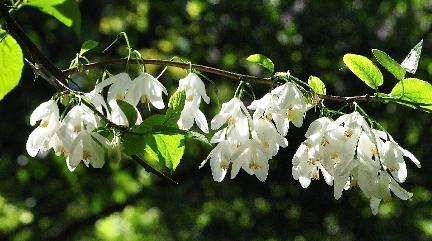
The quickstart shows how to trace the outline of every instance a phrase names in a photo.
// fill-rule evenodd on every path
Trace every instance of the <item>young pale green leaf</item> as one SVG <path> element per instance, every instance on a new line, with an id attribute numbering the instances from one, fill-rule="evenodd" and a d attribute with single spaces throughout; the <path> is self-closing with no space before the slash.
<path id="1" fill-rule="evenodd" d="M 46 14 L 50 15 L 55 18 L 66 26 L 72 28 L 75 33 L 79 36 L 81 27 L 81 14 L 79 8 L 78 1 L 74 0 L 29 0 L 24 4 L 38 9 Z"/>
<path id="2" fill-rule="evenodd" d="M 274 71 L 274 65 L 272 61 L 267 57 L 263 55 L 259 54 L 254 54 L 252 55 L 248 56 L 246 60 L 253 63 L 257 64 L 268 70 L 271 75 Z"/>
<path id="3" fill-rule="evenodd" d="M 325 85 L 321 80 L 320 78 L 314 76 L 310 76 L 308 80 L 308 83 L 309 85 L 316 94 L 326 95 L 326 89 Z"/>
<path id="4" fill-rule="evenodd" d="M 425 81 L 415 78 L 407 78 L 397 83 L 391 91 L 391 95 L 394 97 L 400 97 L 400 99 L 408 101 L 419 104 L 425 108 L 432 110 L 432 105 L 421 105 L 421 103 L 428 104 L 432 104 L 432 85 Z"/>
<path id="5" fill-rule="evenodd" d="M 19 45 L 13 37 L 9 35 L 5 35 L 7 33 L 0 29 L 0 35 L 3 35 L 3 36 L 0 42 L 0 102 L 4 97 L 4 96 L 17 86 L 21 78 L 22 70 L 24 65 L 23 58 L 23 54 L 21 49 Z"/>
<path id="6" fill-rule="evenodd" d="M 136 110 L 133 106 L 126 102 L 121 100 L 117 100 L 117 103 L 120 108 L 126 116 L 127 120 L 128 120 L 129 126 L 131 126 L 135 124 L 137 120 L 138 115 Z"/>
<path id="7" fill-rule="evenodd" d="M 423 40 L 421 40 L 418 44 L 413 47 L 407 56 L 403 61 L 401 64 L 402 68 L 403 68 L 408 72 L 414 75 L 417 69 L 419 60 L 421 55 Z"/>
<path id="8" fill-rule="evenodd" d="M 344 62 L 351 71 L 359 78 L 371 88 L 376 89 L 383 84 L 383 76 L 379 69 L 373 64 L 371 60 L 363 56 L 354 54 L 346 54 L 343 58 Z"/>
<path id="9" fill-rule="evenodd" d="M 388 71 L 393 75 L 399 80 L 401 80 L 405 78 L 406 73 L 405 69 L 401 67 L 401 65 L 383 51 L 376 49 L 372 49 L 373 54 L 378 62 Z"/>
<path id="10" fill-rule="evenodd" d="M 178 127 L 177 122 L 179 120 L 181 112 L 182 111 L 185 104 L 186 95 L 185 91 L 176 91 L 172 96 L 169 101 L 168 108 L 166 112 L 165 119 L 163 124 L 168 125 L 166 126 Z"/>
<path id="11" fill-rule="evenodd" d="M 94 48 L 98 46 L 99 43 L 97 41 L 91 40 L 86 40 L 83 44 L 82 46 L 79 54 L 80 56 Z"/>

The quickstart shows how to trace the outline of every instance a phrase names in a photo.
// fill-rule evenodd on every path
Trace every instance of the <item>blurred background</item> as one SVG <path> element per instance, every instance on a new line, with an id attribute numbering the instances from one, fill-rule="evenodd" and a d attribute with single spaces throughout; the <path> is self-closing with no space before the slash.
<path id="1" fill-rule="evenodd" d="M 381 204 L 378 216 L 371 215 L 368 199 L 357 189 L 345 192 L 340 200 L 334 200 L 332 187 L 327 186 L 323 180 L 313 182 L 309 189 L 304 189 L 291 176 L 291 159 L 308 126 L 318 115 L 312 111 L 308 112 L 304 127 L 299 129 L 292 127 L 288 133 L 289 147 L 281 151 L 271 162 L 268 180 L 264 183 L 242 171 L 233 181 L 227 178 L 220 184 L 213 181 L 209 165 L 199 170 L 199 165 L 211 150 L 195 142 L 187 143 L 187 152 L 173 177 L 180 183 L 175 186 L 148 174 L 134 162 L 125 159 L 117 163 L 108 163 L 101 169 L 87 168 L 81 164 L 73 174 L 69 172 L 63 160 L 51 154 L 30 159 L 25 150 L 25 142 L 32 129 L 29 124 L 29 116 L 35 107 L 52 96 L 54 90 L 41 79 L 35 80 L 31 69 L 26 66 L 20 85 L 0 102 L 0 240 L 276 240 L 432 240 L 432 124 L 431 115 L 400 106 L 371 104 L 362 105 L 375 118 L 380 121 L 400 144 L 414 153 L 422 163 L 421 170 L 409 163 L 408 179 L 402 186 L 415 194 L 411 201 L 402 201 L 397 198 Z M 84 0 L 80 3 L 82 25 L 80 37 L 51 17 L 31 8 L 22 8 L 15 16 L 30 36 L 59 67 L 67 68 L 85 40 L 92 39 L 101 42 L 101 46 L 87 55 L 91 61 L 127 55 L 122 39 L 105 54 L 100 53 L 122 31 L 126 32 L 133 48 L 139 50 L 143 57 L 169 59 L 175 56 L 198 63 L 247 74 L 263 75 L 262 70 L 246 62 L 245 57 L 255 53 L 264 54 L 273 60 L 277 72 L 290 70 L 292 74 L 305 80 L 311 75 L 320 76 L 327 86 L 328 94 L 348 95 L 368 93 L 369 89 L 343 66 L 341 59 L 344 54 L 350 52 L 372 57 L 371 48 L 378 48 L 388 53 L 398 61 L 402 61 L 416 43 L 424 39 L 422 58 L 416 76 L 427 81 L 432 79 L 432 0 L 384 0 L 380 1 L 350 0 L 313 1 L 301 0 L 260 0 L 256 1 L 232 0 L 179 0 L 175 1 L 155 0 Z M 209 119 L 219 110 L 220 104 L 232 97 L 236 84 L 217 76 L 207 75 L 216 85 L 207 82 L 207 90 L 213 100 L 211 104 L 204 107 Z M 186 76 L 186 71 L 170 68 L 161 79 L 171 94 L 176 90 L 178 79 Z M 101 72 L 93 71 L 87 76 L 78 76 L 83 89 L 89 90 Z M 394 78 L 383 70 L 385 81 L 382 91 L 389 92 L 395 83 Z M 258 97 L 267 91 L 267 86 L 253 86 Z M 148 71 L 156 75 L 162 68 L 148 65 Z M 125 65 L 108 68 L 113 73 L 124 71 Z M 130 66 L 129 71 L 132 76 L 138 74 L 139 67 Z"/>

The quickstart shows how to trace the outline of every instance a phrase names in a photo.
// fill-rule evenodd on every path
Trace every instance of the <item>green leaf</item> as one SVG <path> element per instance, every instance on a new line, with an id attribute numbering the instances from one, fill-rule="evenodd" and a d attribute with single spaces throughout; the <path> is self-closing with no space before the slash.
<path id="1" fill-rule="evenodd" d="M 58 20 L 66 26 L 72 28 L 75 33 L 79 36 L 81 27 L 81 16 L 79 6 L 77 0 L 28 0 L 26 5 L 34 7 L 47 14 L 52 16 Z"/>
<path id="2" fill-rule="evenodd" d="M 163 123 L 164 124 L 168 126 L 178 127 L 177 122 L 179 120 L 181 112 L 182 111 L 185 104 L 186 95 L 185 91 L 176 91 L 172 96 L 169 101 L 168 108 L 166 112 L 165 119 Z"/>
<path id="3" fill-rule="evenodd" d="M 314 76 L 310 76 L 308 80 L 308 83 L 309 85 L 316 94 L 326 95 L 326 89 L 325 85 L 321 80 L 320 78 Z"/>
<path id="4" fill-rule="evenodd" d="M 261 66 L 270 72 L 271 75 L 274 71 L 274 65 L 272 61 L 267 57 L 263 55 L 259 54 L 253 54 L 253 55 L 248 56 L 246 60 L 253 63 L 257 64 Z"/>
<path id="5" fill-rule="evenodd" d="M 121 100 L 117 100 L 117 104 L 118 104 L 120 108 L 126 116 L 127 120 L 128 120 L 129 126 L 131 126 L 135 124 L 137 120 L 138 115 L 136 110 L 133 106 L 126 102 Z"/>
<path id="6" fill-rule="evenodd" d="M 0 40 L 0 102 L 3 98 L 7 94 L 17 86 L 21 78 L 22 70 L 24 65 L 23 58 L 23 54 L 21 48 L 14 38 L 9 35 L 4 35 L 7 33 L 5 31 L 0 29 L 0 35 L 3 36 Z"/>
<path id="7" fill-rule="evenodd" d="M 382 74 L 378 68 L 373 64 L 371 60 L 363 56 L 354 54 L 346 54 L 343 58 L 344 62 L 347 66 L 353 73 L 370 87 L 376 89 L 383 84 L 383 78 Z"/>
<path id="8" fill-rule="evenodd" d="M 407 78 L 397 83 L 392 90 L 390 94 L 394 97 L 400 97 L 400 99 L 416 103 L 425 108 L 432 110 L 432 105 L 421 105 L 421 103 L 426 104 L 432 104 L 432 85 L 425 81 L 415 78 Z"/>
<path id="9" fill-rule="evenodd" d="M 372 52 L 376 59 L 382 66 L 399 80 L 401 80 L 405 78 L 406 73 L 405 69 L 401 67 L 401 65 L 383 51 L 377 49 L 373 49 Z"/>
<path id="10" fill-rule="evenodd" d="M 418 64 L 420 57 L 422 49 L 423 40 L 421 40 L 417 45 L 413 47 L 410 52 L 401 64 L 402 67 L 408 72 L 412 74 L 415 74 L 416 70 L 417 70 Z"/>
<path id="11" fill-rule="evenodd" d="M 131 155 L 147 156 L 151 159 L 153 159 L 149 161 L 155 161 L 165 166 L 172 172 L 176 169 L 184 153 L 185 146 L 184 145 L 185 136 L 182 134 L 149 134 L 143 135 L 125 134 L 123 139 L 124 151 L 126 154 Z"/>
<path id="12" fill-rule="evenodd" d="M 98 46 L 100 44 L 96 41 L 92 40 L 88 40 L 84 42 L 82 46 L 79 54 L 80 56 L 94 48 Z"/>

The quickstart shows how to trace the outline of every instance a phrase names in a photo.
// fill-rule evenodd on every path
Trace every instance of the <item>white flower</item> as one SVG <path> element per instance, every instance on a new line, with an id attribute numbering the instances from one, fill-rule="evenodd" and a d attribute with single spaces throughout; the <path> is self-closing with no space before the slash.
<path id="1" fill-rule="evenodd" d="M 186 100 L 187 102 L 191 102 L 196 99 L 198 104 L 201 102 L 197 100 L 202 98 L 207 104 L 211 101 L 209 97 L 206 93 L 205 85 L 201 79 L 200 80 L 199 76 L 194 73 L 190 73 L 184 78 L 179 80 L 179 84 L 178 89 L 180 91 L 185 91 L 186 95 Z"/>
<path id="2" fill-rule="evenodd" d="M 145 103 L 151 103 L 155 108 L 160 109 L 164 109 L 165 105 L 162 98 L 162 92 L 166 95 L 168 94 L 166 88 L 154 77 L 147 73 L 143 73 L 133 80 L 127 92 L 126 97 L 127 102 L 128 102 L 135 106 L 140 102 L 144 104 Z"/>
<path id="3" fill-rule="evenodd" d="M 253 139 L 249 139 L 245 144 L 236 151 L 232 158 L 232 162 L 231 179 L 235 178 L 241 168 L 243 168 L 247 173 L 251 175 L 255 175 L 260 181 L 264 182 L 267 178 L 269 167 L 268 160 L 269 160 L 266 154 L 261 145 L 257 140 Z"/>
<path id="4" fill-rule="evenodd" d="M 84 130 L 91 131 L 97 128 L 99 124 L 98 120 L 94 113 L 90 111 L 82 105 L 76 105 L 68 112 L 62 122 L 62 126 L 64 124 L 65 132 L 74 139 Z"/>
<path id="5" fill-rule="evenodd" d="M 210 159 L 210 164 L 214 181 L 221 182 L 225 177 L 231 162 L 231 158 L 233 151 L 235 147 L 227 141 L 221 141 L 210 153 L 206 159 L 202 162 L 199 168 L 202 168 L 209 159 Z"/>
<path id="6" fill-rule="evenodd" d="M 273 116 L 273 118 L 279 131 L 282 135 L 286 135 L 289 125 L 291 121 L 297 128 L 302 126 L 305 113 L 309 108 L 305 101 L 304 97 L 301 91 L 292 83 L 288 82 L 278 87 L 271 91 L 271 93 L 278 96 L 277 106 L 280 111 L 280 116 Z"/>
<path id="7" fill-rule="evenodd" d="M 84 130 L 76 137 L 73 144 L 72 143 L 73 148 L 70 155 L 66 158 L 67 165 L 70 171 L 74 171 L 75 169 L 82 160 L 87 167 L 91 164 L 95 168 L 101 168 L 104 164 L 104 150 L 102 146 L 109 142 L 105 138 L 97 133 Z"/>
<path id="8" fill-rule="evenodd" d="M 222 104 L 222 107 L 220 111 L 211 121 L 211 129 L 216 130 L 223 126 L 227 122 L 227 127 L 215 133 L 211 141 L 212 143 L 216 143 L 222 140 L 227 139 L 231 143 L 239 146 L 248 140 L 250 135 L 249 130 L 249 121 L 251 118 L 245 106 L 239 99 L 234 97 L 229 102 Z"/>
<path id="9" fill-rule="evenodd" d="M 26 146 L 27 151 L 30 156 L 35 157 L 39 151 L 47 151 L 49 148 L 49 143 L 51 138 L 60 126 L 59 117 L 59 110 L 57 105 L 54 100 L 49 100 L 39 105 L 32 113 L 30 119 L 30 123 L 33 127 L 40 119 L 40 124 L 30 135 L 27 141 Z"/>
<path id="10" fill-rule="evenodd" d="M 204 133 L 208 133 L 208 124 L 206 119 L 203 113 L 198 109 L 202 98 L 207 104 L 210 102 L 210 98 L 207 96 L 205 86 L 202 80 L 197 75 L 193 73 L 189 73 L 185 78 L 179 80 L 179 84 L 178 91 L 185 91 L 186 97 L 185 105 L 182 111 L 179 119 L 177 123 L 179 127 L 184 130 L 189 130 L 193 126 L 194 120 L 197 125 Z"/>
<path id="11" fill-rule="evenodd" d="M 97 110 L 102 113 L 105 111 L 109 119 L 109 110 L 105 101 L 102 95 L 100 94 L 98 89 L 96 88 L 91 91 L 92 92 L 87 93 L 84 95 L 96 109 Z M 90 112 L 93 110 L 91 110 L 86 106 L 83 108 Z"/>
<path id="12" fill-rule="evenodd" d="M 287 147 L 288 141 L 280 134 L 278 132 L 272 123 L 266 119 L 260 118 L 254 118 L 253 120 L 254 128 L 252 133 L 252 137 L 261 143 L 262 146 L 270 158 L 276 155 L 279 149 L 279 146 L 283 147 Z"/>
<path id="13" fill-rule="evenodd" d="M 194 121 L 200 129 L 205 133 L 208 133 L 208 124 L 205 116 L 201 110 L 199 108 L 200 103 L 201 99 L 194 99 L 191 101 L 186 100 L 185 105 L 180 115 L 180 117 L 177 123 L 180 129 L 187 130 L 188 130 L 193 127 Z"/>
<path id="14" fill-rule="evenodd" d="M 126 95 L 127 90 L 129 89 L 132 83 L 131 79 L 127 73 L 119 73 L 121 74 L 114 75 L 105 80 L 98 84 L 95 88 L 95 92 L 99 93 L 104 88 L 110 85 L 111 85 L 108 90 L 107 101 L 109 103 L 116 100 L 124 100 Z"/>
<path id="15" fill-rule="evenodd" d="M 333 178 L 324 167 L 321 163 L 318 157 L 316 148 L 311 146 L 307 141 L 304 141 L 297 150 L 294 156 L 292 161 L 293 165 L 292 171 L 293 179 L 298 180 L 303 188 L 307 188 L 310 184 L 312 180 L 319 180 L 320 176 L 320 170 L 324 177 L 327 184 L 332 185 Z"/>
<path id="16" fill-rule="evenodd" d="M 277 100 L 278 100 L 277 96 L 271 93 L 266 93 L 261 99 L 255 100 L 248 106 L 248 109 L 255 110 L 253 114 L 253 118 L 256 119 L 262 117 L 264 117 L 270 121 L 275 117 L 272 116 L 280 114 L 277 112 L 280 112 L 277 105 Z"/>

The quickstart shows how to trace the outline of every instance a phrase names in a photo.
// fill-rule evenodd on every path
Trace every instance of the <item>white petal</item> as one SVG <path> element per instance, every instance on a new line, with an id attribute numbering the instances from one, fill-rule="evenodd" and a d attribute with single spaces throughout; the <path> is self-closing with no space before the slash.
<path id="1" fill-rule="evenodd" d="M 307 188 L 310 185 L 311 181 L 310 177 L 302 176 L 300 176 L 299 179 L 299 181 L 301 185 L 303 188 Z"/>
<path id="2" fill-rule="evenodd" d="M 202 112 L 198 109 L 195 114 L 194 118 L 197 125 L 204 133 L 208 133 L 208 126 L 206 118 Z"/>
<path id="3" fill-rule="evenodd" d="M 382 200 L 374 197 L 373 196 L 370 200 L 370 207 L 373 215 L 377 215 L 377 214 L 379 210 L 379 205 L 381 201 Z"/>
<path id="4" fill-rule="evenodd" d="M 215 133 L 210 141 L 212 143 L 218 143 L 224 140 L 225 140 L 226 132 L 226 128 L 223 129 Z"/>

